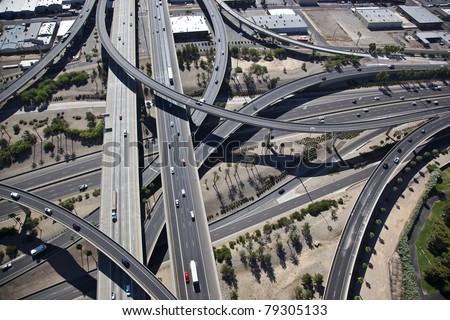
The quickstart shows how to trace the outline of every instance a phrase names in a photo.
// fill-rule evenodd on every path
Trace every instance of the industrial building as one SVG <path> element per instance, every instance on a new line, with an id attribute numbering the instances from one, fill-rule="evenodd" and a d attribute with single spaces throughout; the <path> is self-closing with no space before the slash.
<path id="1" fill-rule="evenodd" d="M 35 16 L 35 10 L 37 3 L 41 0 L 30 0 L 26 1 L 22 0 L 2 0 L 0 3 L 0 19 L 30 18 Z"/>
<path id="2" fill-rule="evenodd" d="M 55 22 L 42 23 L 38 22 L 36 23 L 26 24 L 11 26 L 6 26 L 4 31 L 0 38 L 0 53 L 5 54 L 12 54 L 28 52 L 40 52 L 50 50 L 52 39 L 56 26 Z"/>
<path id="3" fill-rule="evenodd" d="M 432 43 L 438 43 L 442 45 L 447 45 L 445 46 L 450 47 L 450 35 L 448 32 L 442 31 L 431 31 L 427 32 L 418 32 L 414 35 L 416 39 L 420 42 L 426 47 L 430 47 L 431 42 Z"/>
<path id="4" fill-rule="evenodd" d="M 192 16 L 178 16 L 170 18 L 171 26 L 175 41 L 192 41 L 205 40 L 210 32 L 205 18 L 203 15 L 196 15 Z"/>
<path id="5" fill-rule="evenodd" d="M 68 31 L 75 22 L 75 20 L 62 20 L 59 25 L 58 31 L 56 35 L 56 40 L 58 41 L 62 40 L 61 39 Z"/>
<path id="6" fill-rule="evenodd" d="M 58 13 L 62 11 L 62 4 L 63 0 L 39 0 L 36 6 L 35 11 L 37 15 L 41 14 L 52 13 Z"/>
<path id="7" fill-rule="evenodd" d="M 447 8 L 441 7 L 437 9 L 437 10 L 443 19 L 443 20 L 448 21 L 450 21 L 450 8 L 446 7 Z"/>
<path id="8" fill-rule="evenodd" d="M 253 16 L 252 18 L 255 23 L 259 26 L 270 30 L 278 33 L 295 34 L 308 34 L 308 27 L 304 20 L 300 16 L 296 15 L 279 15 L 275 16 L 269 15 L 271 16 Z"/>
<path id="9" fill-rule="evenodd" d="M 169 0 L 169 3 L 174 4 L 183 4 L 194 3 L 194 0 Z"/>
<path id="10" fill-rule="evenodd" d="M 0 0 L 0 19 L 16 19 L 20 18 L 23 19 L 35 17 L 36 15 L 49 14 L 59 13 L 72 8 L 73 7 L 79 7 L 84 4 L 85 0 Z"/>
<path id="11" fill-rule="evenodd" d="M 411 6 L 400 5 L 398 8 L 398 12 L 402 14 L 406 18 L 417 26 L 420 30 L 437 30 L 441 29 L 443 21 L 426 9 L 420 6 Z"/>
<path id="12" fill-rule="evenodd" d="M 283 15 L 294 16 L 297 14 L 291 9 L 271 9 L 267 11 L 269 12 L 269 14 L 273 16 L 281 16 Z"/>
<path id="13" fill-rule="evenodd" d="M 370 30 L 385 30 L 402 29 L 402 21 L 395 13 L 388 9 L 384 8 L 366 8 L 362 7 L 360 8 L 356 8 L 355 13 L 356 17 Z"/>

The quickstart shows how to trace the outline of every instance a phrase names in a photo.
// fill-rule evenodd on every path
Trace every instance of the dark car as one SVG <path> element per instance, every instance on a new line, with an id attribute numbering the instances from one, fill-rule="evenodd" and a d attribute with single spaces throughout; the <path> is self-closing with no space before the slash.
<path id="1" fill-rule="evenodd" d="M 278 191 L 278 192 L 280 195 L 284 193 L 285 191 L 283 188 Z"/>
<path id="2" fill-rule="evenodd" d="M 328 77 L 322 77 L 322 81 L 325 81 L 327 78 Z"/>
<path id="3" fill-rule="evenodd" d="M 73 229 L 76 231 L 80 231 L 81 229 L 81 228 L 78 224 L 74 223 L 73 225 Z"/>
<path id="4" fill-rule="evenodd" d="M 130 266 L 130 265 L 129 261 L 124 258 L 123 257 L 121 261 L 123 265 L 127 268 L 131 267 Z"/>
<path id="5" fill-rule="evenodd" d="M 387 169 L 389 165 L 388 164 L 386 161 L 383 165 L 383 168 L 386 169 Z"/>

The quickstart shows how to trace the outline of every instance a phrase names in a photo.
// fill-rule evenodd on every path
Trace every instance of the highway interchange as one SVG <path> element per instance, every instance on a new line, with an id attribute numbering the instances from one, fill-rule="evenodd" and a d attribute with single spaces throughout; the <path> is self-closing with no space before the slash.
<path id="1" fill-rule="evenodd" d="M 99 27 L 99 32 L 103 44 L 109 53 L 113 58 L 126 72 L 146 85 L 161 93 L 164 97 L 169 97 L 185 105 L 205 111 L 212 111 L 211 113 L 218 116 L 235 120 L 230 126 L 223 129 L 226 137 L 238 128 L 236 121 L 244 120 L 248 124 L 287 131 L 291 130 L 296 132 L 300 131 L 307 132 L 313 131 L 320 132 L 332 132 L 349 131 L 390 126 L 415 120 L 431 118 L 440 113 L 445 116 L 446 110 L 446 100 L 439 99 L 441 102 L 439 106 L 431 106 L 435 109 L 431 111 L 422 99 L 417 99 L 417 95 L 412 94 L 411 98 L 415 100 L 420 100 L 426 107 L 422 113 L 414 112 L 408 114 L 404 111 L 400 111 L 397 117 L 377 119 L 377 113 L 372 111 L 376 108 L 370 110 L 371 119 L 366 122 L 362 123 L 357 115 L 357 111 L 353 110 L 343 115 L 344 119 L 339 119 L 332 121 L 333 117 L 327 118 L 326 124 L 317 125 L 316 117 L 304 124 L 287 123 L 282 121 L 265 120 L 260 118 L 252 117 L 253 113 L 255 114 L 265 107 L 270 105 L 284 97 L 300 90 L 300 86 L 289 88 L 285 86 L 281 89 L 272 91 L 271 93 L 265 96 L 266 102 L 259 100 L 257 103 L 253 101 L 246 106 L 250 115 L 246 116 L 228 111 L 223 111 L 206 103 L 200 105 L 195 101 L 190 98 L 163 86 L 150 79 L 141 76 L 142 74 L 125 59 L 121 55 L 111 44 L 109 37 L 104 31 L 107 30 Z M 386 64 L 365 69 L 361 73 L 355 70 L 351 70 L 343 76 L 339 74 L 327 74 L 326 83 L 324 83 L 323 74 L 310 77 L 308 80 L 308 85 L 320 85 L 344 80 L 348 77 L 355 77 L 366 76 L 370 73 L 373 74 L 386 69 Z M 170 298 L 170 294 L 164 291 L 159 284 L 152 283 L 152 289 L 149 289 L 151 286 L 146 287 L 147 294 L 160 298 L 163 297 Z M 190 159 L 189 164 L 196 166 L 204 161 L 205 159 L 215 149 L 207 148 L 208 152 L 204 153 L 203 157 L 191 156 L 186 155 L 186 159 Z M 42 208 L 42 202 L 37 206 L 34 199 L 30 196 L 23 199 L 29 206 L 36 208 Z M 103 252 L 108 252 L 112 255 L 110 258 L 116 257 L 115 262 L 120 265 L 117 253 L 112 254 L 114 250 L 110 248 L 100 247 Z M 97 15 L 97 21 L 101 26 L 105 21 L 102 10 L 98 10 Z M 143 275 L 138 275 L 132 274 L 134 280 L 138 282 L 142 287 L 145 287 L 144 280 L 138 277 Z M 396 104 L 404 104 L 405 107 L 411 106 L 411 101 L 399 102 Z M 138 263 L 135 264 L 131 258 L 133 269 L 138 269 Z M 350 119 L 350 124 L 341 124 L 346 119 Z M 164 120 L 165 124 L 170 123 L 170 120 Z M 100 0 L 100 8 L 102 8 L 101 4 L 105 2 Z M 60 219 L 56 214 L 53 218 Z M 6 193 L 2 196 L 9 198 Z M 96 244 L 96 240 L 89 240 Z M 168 170 L 165 170 L 165 174 L 168 175 Z M 160 289 L 157 293 L 155 287 Z M 385 102 L 379 102 L 380 106 Z M 70 222 L 66 225 L 70 228 Z M 89 235 L 83 235 L 89 239 Z M 327 111 L 331 114 L 333 110 Z M 165 126 L 161 124 L 158 128 Z M 215 96 L 212 92 L 210 96 Z M 168 139 L 161 141 L 171 141 Z M 83 225 L 83 230 L 87 226 Z M 123 256 L 123 252 L 118 253 Z M 132 273 L 129 269 L 127 273 Z M 441 96 L 445 97 L 445 93 Z M 382 110 L 379 114 L 383 114 Z M 310 129 L 314 125 L 314 129 Z M 223 138 L 218 144 L 224 140 Z M 439 68 L 439 65 L 434 68 Z M 359 108 L 359 105 L 355 109 Z"/>

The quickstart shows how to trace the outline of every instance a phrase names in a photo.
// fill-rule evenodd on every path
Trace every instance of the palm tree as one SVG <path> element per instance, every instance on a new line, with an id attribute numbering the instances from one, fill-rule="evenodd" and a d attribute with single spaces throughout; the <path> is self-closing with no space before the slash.
<path id="1" fill-rule="evenodd" d="M 214 171 L 213 174 L 213 184 L 216 189 L 216 184 L 217 182 L 220 178 L 217 171 Z"/>
<path id="2" fill-rule="evenodd" d="M 209 190 L 209 188 L 207 184 L 208 180 L 209 179 L 205 179 L 204 183 L 205 183 L 206 190 Z"/>
<path id="3" fill-rule="evenodd" d="M 229 173 L 230 169 L 228 168 L 226 168 L 225 171 L 225 181 L 227 179 L 227 175 L 229 179 Z"/>
<path id="4" fill-rule="evenodd" d="M 238 171 L 239 163 L 235 163 L 234 166 L 234 176 L 238 175 Z"/>

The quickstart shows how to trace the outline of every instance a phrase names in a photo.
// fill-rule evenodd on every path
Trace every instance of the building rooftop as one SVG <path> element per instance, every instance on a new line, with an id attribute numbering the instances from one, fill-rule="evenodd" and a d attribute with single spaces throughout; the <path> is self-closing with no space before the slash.
<path id="1" fill-rule="evenodd" d="M 16 13 L 23 11 L 35 11 L 35 8 L 39 0 L 26 0 L 28 1 L 20 0 L 0 0 L 0 13 L 7 12 L 18 12 Z"/>
<path id="2" fill-rule="evenodd" d="M 60 22 L 57 34 L 57 37 L 61 37 L 65 35 L 73 24 L 74 24 L 75 20 L 75 19 L 73 20 L 63 20 Z"/>
<path id="3" fill-rule="evenodd" d="M 171 17 L 170 20 L 173 33 L 177 33 L 200 32 L 209 32 L 205 17 L 202 15 L 197 15 L 193 16 L 183 16 Z"/>
<path id="4" fill-rule="evenodd" d="M 410 6 L 400 5 L 399 7 L 416 21 L 421 24 L 432 23 L 437 23 L 441 22 L 442 24 L 442 20 L 440 19 L 425 8 L 424 8 L 420 6 Z"/>
<path id="5" fill-rule="evenodd" d="M 388 9 L 383 8 L 375 9 L 371 9 L 359 8 L 358 7 L 357 12 L 369 22 L 402 22 L 402 21 L 395 13 Z"/>
<path id="6" fill-rule="evenodd" d="M 53 4 L 57 4 L 62 5 L 63 1 L 64 0 L 38 0 L 37 6 L 43 6 L 48 7 Z"/>
<path id="7" fill-rule="evenodd" d="M 428 39 L 439 39 L 447 43 L 448 45 L 450 42 L 450 35 L 448 32 L 442 31 L 432 31 L 428 32 L 417 32 L 415 35 L 418 39 L 422 41 L 423 43 L 428 44 L 430 43 Z"/>
<path id="8" fill-rule="evenodd" d="M 270 15 L 274 16 L 287 15 L 296 15 L 296 13 L 291 9 L 270 9 L 272 10 L 268 10 Z"/>
<path id="9" fill-rule="evenodd" d="M 280 15 L 278 16 L 252 16 L 252 18 L 258 26 L 263 27 L 270 29 L 289 28 L 296 28 L 294 27 L 303 28 L 307 28 L 307 25 L 299 15 L 291 16 L 292 15 L 286 16 Z"/>
<path id="10" fill-rule="evenodd" d="M 4 33 L 0 37 L 0 50 L 8 50 L 17 49 L 36 46 L 32 41 L 37 39 L 41 25 L 39 21 L 38 23 L 32 23 L 29 25 L 17 25 L 13 28 L 7 30 L 5 29 Z"/>

